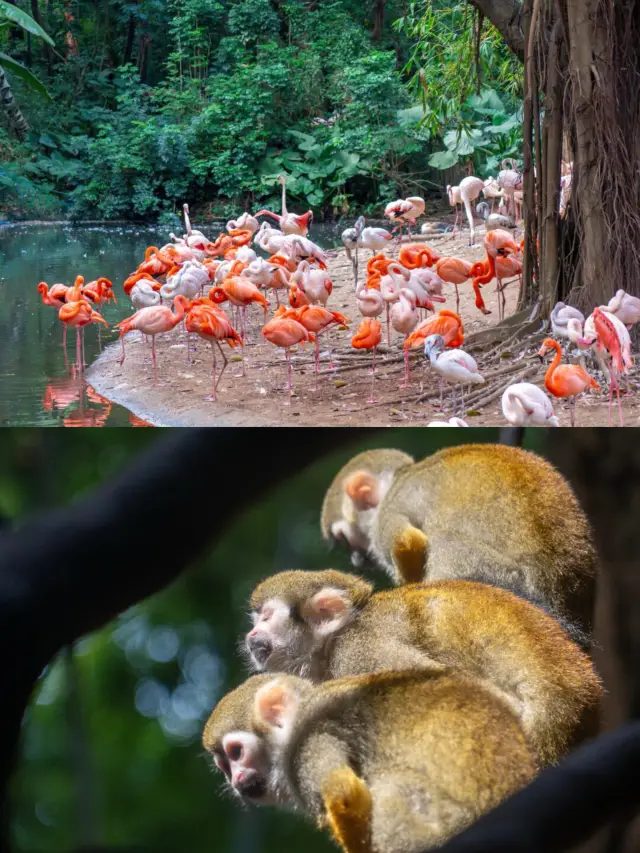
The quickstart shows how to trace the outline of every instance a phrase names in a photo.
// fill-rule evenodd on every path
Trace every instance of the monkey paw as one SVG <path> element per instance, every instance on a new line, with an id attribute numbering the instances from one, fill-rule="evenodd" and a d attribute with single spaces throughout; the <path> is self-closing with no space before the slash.
<path id="1" fill-rule="evenodd" d="M 405 583 L 411 583 L 418 582 L 424 579 L 427 550 L 427 537 L 422 531 L 408 524 L 394 542 L 392 556 L 394 564 L 400 576 Z"/>
<path id="2" fill-rule="evenodd" d="M 348 767 L 333 771 L 323 787 L 323 797 L 327 815 L 327 821 L 337 842 L 346 853 L 370 853 L 370 828 L 372 801 L 370 792 L 365 783 Z"/>

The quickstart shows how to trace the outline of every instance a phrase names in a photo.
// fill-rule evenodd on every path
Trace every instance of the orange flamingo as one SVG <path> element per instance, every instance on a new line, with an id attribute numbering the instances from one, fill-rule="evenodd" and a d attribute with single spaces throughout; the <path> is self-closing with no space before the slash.
<path id="1" fill-rule="evenodd" d="M 247 343 L 246 324 L 246 314 L 248 306 L 252 303 L 257 303 L 263 307 L 265 321 L 269 304 L 265 297 L 256 286 L 248 278 L 241 276 L 230 276 L 224 280 L 220 286 L 213 287 L 209 292 L 209 297 L 214 303 L 219 304 L 228 300 L 241 311 L 240 333 L 244 347 Z M 245 359 L 243 356 L 242 367 L 242 376 L 246 375 Z"/>
<path id="2" fill-rule="evenodd" d="M 78 276 L 77 275 L 73 286 L 67 288 L 64 295 L 64 299 L 66 303 L 77 302 L 83 298 L 83 294 L 84 276 Z"/>
<path id="3" fill-rule="evenodd" d="M 294 311 L 290 310 L 284 312 L 281 316 L 290 317 L 296 320 L 310 332 L 315 333 L 315 386 L 317 389 L 317 378 L 320 370 L 319 363 L 319 338 L 321 333 L 335 323 L 349 326 L 350 320 L 338 312 L 330 310 L 318 305 L 306 305 Z M 331 361 L 330 369 L 334 366 Z"/>
<path id="4" fill-rule="evenodd" d="M 416 244 L 412 245 L 403 245 L 400 250 L 398 259 L 399 263 L 408 269 L 415 269 L 425 267 L 431 267 L 441 258 L 435 251 L 425 244 Z"/>
<path id="5" fill-rule="evenodd" d="M 77 301 L 69 302 L 62 306 L 59 311 L 59 319 L 67 326 L 73 326 L 76 330 L 76 357 L 78 370 L 81 370 L 84 363 L 84 352 L 81 353 L 80 332 L 83 327 L 91 323 L 101 323 L 108 327 L 108 324 L 100 314 L 92 309 L 88 301 L 82 299 Z"/>
<path id="6" fill-rule="evenodd" d="M 117 324 L 116 328 L 120 328 L 120 337 L 122 341 L 122 356 L 119 363 L 123 365 L 125 358 L 125 351 L 124 336 L 130 331 L 136 329 L 147 335 L 152 335 L 152 354 L 154 370 L 154 385 L 158 382 L 156 355 L 155 348 L 155 335 L 173 330 L 182 320 L 189 301 L 182 295 L 177 295 L 173 301 L 176 313 L 174 314 L 168 306 L 158 305 L 144 308 Z"/>
<path id="7" fill-rule="evenodd" d="M 226 341 L 231 347 L 242 346 L 242 340 L 230 323 L 224 312 L 212 303 L 207 304 L 204 299 L 195 304 L 190 303 L 189 309 L 186 315 L 186 328 L 189 333 L 195 333 L 204 340 L 208 340 L 211 344 L 213 362 L 212 373 L 213 391 L 211 396 L 205 398 L 205 401 L 216 401 L 217 387 L 228 364 L 228 360 L 220 346 L 220 341 Z M 216 346 L 219 351 L 224 363 L 219 375 L 216 380 Z"/>
<path id="8" fill-rule="evenodd" d="M 289 303 L 293 309 L 297 309 L 309 304 L 309 301 L 303 291 L 294 283 L 290 285 L 289 292 Z"/>
<path id="9" fill-rule="evenodd" d="M 476 306 L 485 314 L 491 313 L 486 307 L 480 293 L 480 285 L 488 283 L 495 277 L 497 278 L 496 267 L 496 259 L 499 255 L 504 256 L 514 254 L 520 257 L 520 247 L 513 239 L 510 233 L 502 229 L 496 229 L 487 233 L 484 238 L 484 244 L 487 255 L 486 259 L 472 265 L 471 274 L 473 278 L 472 285 L 476 294 Z M 500 291 L 500 281 L 498 281 L 498 290 Z"/>
<path id="10" fill-rule="evenodd" d="M 179 260 L 179 256 L 175 248 L 171 246 L 163 248 L 161 251 L 156 247 L 151 246 L 146 249 L 145 254 L 145 261 L 140 264 L 137 270 L 138 273 L 148 273 L 151 275 L 163 275 Z"/>
<path id="11" fill-rule="evenodd" d="M 453 348 L 461 347 L 464 342 L 464 329 L 460 316 L 447 309 L 443 309 L 437 314 L 422 321 L 405 341 L 404 349 L 410 348 L 414 349 L 423 346 L 426 338 L 432 335 L 439 335 L 443 337 L 446 347 Z"/>
<path id="12" fill-rule="evenodd" d="M 372 380 L 370 396 L 366 403 L 372 403 L 378 402 L 373 396 L 376 370 L 376 357 L 377 347 L 380 343 L 382 335 L 382 328 L 380 323 L 376 318 L 366 317 L 361 323 L 351 341 L 352 346 L 356 349 L 372 349 L 372 369 L 371 367 Z"/>
<path id="13" fill-rule="evenodd" d="M 395 262 L 392 258 L 388 258 L 384 255 L 380 253 L 371 257 L 367 263 L 367 275 L 365 285 L 368 288 L 380 289 L 381 278 L 388 274 L 388 268 L 390 264 Z"/>
<path id="14" fill-rule="evenodd" d="M 117 299 L 112 289 L 112 283 L 108 278 L 101 277 L 96 280 L 89 282 L 82 287 L 82 295 L 92 303 L 96 305 L 100 306 L 106 302 L 112 301 L 117 303 Z"/>
<path id="15" fill-rule="evenodd" d="M 46 282 L 40 282 L 37 286 L 37 291 L 40 293 L 43 304 L 60 309 L 65 303 L 65 294 L 69 288 L 65 285 L 60 283 L 55 283 L 50 289 Z M 63 324 L 63 337 L 62 346 L 66 348 L 66 341 L 67 325 Z"/>
<path id="16" fill-rule="evenodd" d="M 504 293 L 506 282 L 503 285 L 503 280 L 518 276 L 521 288 L 521 275 L 523 266 L 523 262 L 521 258 L 514 255 L 505 256 L 499 255 L 495 259 L 495 263 L 496 277 L 498 284 L 497 290 L 499 295 L 499 321 L 504 319 L 506 300 Z"/>
<path id="17" fill-rule="evenodd" d="M 460 314 L 460 295 L 458 291 L 458 285 L 468 281 L 471 277 L 473 266 L 469 261 L 465 261 L 460 258 L 440 258 L 435 267 L 436 273 L 442 280 L 454 285 L 456 289 L 456 312 Z M 480 293 L 480 289 L 475 283 L 473 287 L 476 293 L 476 304 L 479 309 L 486 312 Z"/>
<path id="18" fill-rule="evenodd" d="M 314 342 L 315 338 L 301 323 L 291 317 L 276 317 L 263 327 L 262 333 L 266 340 L 275 345 L 284 348 L 288 367 L 288 380 L 287 389 L 289 393 L 289 401 L 284 405 L 290 405 L 292 393 L 292 371 L 290 347 L 308 341 Z"/>
<path id="19" fill-rule="evenodd" d="M 555 349 L 555 355 L 545 375 L 545 386 L 550 393 L 557 398 L 569 398 L 571 427 L 575 426 L 574 408 L 575 404 L 575 397 L 591 388 L 600 390 L 599 386 L 591 376 L 580 365 L 569 365 L 561 364 L 562 354 L 560 344 L 555 340 L 548 338 L 543 341 L 542 346 L 538 353 L 542 361 L 547 352 L 551 349 Z"/>

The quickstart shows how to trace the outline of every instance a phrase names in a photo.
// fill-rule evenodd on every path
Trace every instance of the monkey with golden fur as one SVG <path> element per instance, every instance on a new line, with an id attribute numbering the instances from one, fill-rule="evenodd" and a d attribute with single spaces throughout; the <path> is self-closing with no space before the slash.
<path id="1" fill-rule="evenodd" d="M 446 448 L 419 462 L 397 450 L 370 450 L 356 456 L 338 472 L 326 494 L 320 519 L 324 538 L 344 541 L 352 552 L 353 565 L 360 565 L 365 554 L 385 570 L 397 584 L 429 580 L 469 579 L 512 590 L 589 633 L 593 617 L 597 560 L 590 526 L 568 482 L 547 461 L 533 453 L 505 445 L 479 444 Z"/>
<path id="2" fill-rule="evenodd" d="M 538 768 L 516 717 L 503 701 L 475 679 L 456 671 L 439 669 L 349 677 L 318 685 L 291 675 L 255 676 L 222 699 L 205 726 L 203 742 L 231 787 L 248 774 L 253 778 L 253 791 L 261 789 L 263 796 L 252 801 L 268 802 L 296 808 L 315 820 L 318 826 L 328 828 L 346 853 L 413 853 L 439 845 L 530 781 Z M 260 769 L 253 771 L 260 744 Z"/>
<path id="3" fill-rule="evenodd" d="M 250 598 L 253 626 L 244 639 L 248 661 L 254 670 L 295 674 L 319 682 L 342 677 L 389 670 L 431 669 L 435 666 L 454 667 L 494 686 L 516 713 L 541 765 L 556 763 L 572 746 L 597 733 L 602 687 L 589 657 L 567 636 L 556 620 L 534 605 L 503 589 L 470 581 L 444 581 L 409 585 L 375 593 L 371 585 L 357 576 L 332 570 L 280 572 L 259 584 Z"/>

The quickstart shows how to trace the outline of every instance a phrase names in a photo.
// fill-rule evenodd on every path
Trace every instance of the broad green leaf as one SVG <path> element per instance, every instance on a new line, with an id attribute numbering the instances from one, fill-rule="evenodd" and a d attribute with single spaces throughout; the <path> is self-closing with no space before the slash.
<path id="1" fill-rule="evenodd" d="M 444 170 L 451 167 L 457 163 L 458 159 L 457 154 L 451 151 L 441 151 L 433 154 L 429 157 L 428 164 L 437 169 Z"/>
<path id="2" fill-rule="evenodd" d="M 5 18 L 15 24 L 32 34 L 42 39 L 53 47 L 54 43 L 52 39 L 32 17 L 22 10 L 4 0 L 0 0 L 0 18 Z"/>
<path id="3" fill-rule="evenodd" d="M 2 67 L 21 79 L 33 90 L 42 95 L 50 101 L 52 101 L 51 97 L 43 84 L 33 73 L 18 62 L 0 51 L 0 64 Z"/>

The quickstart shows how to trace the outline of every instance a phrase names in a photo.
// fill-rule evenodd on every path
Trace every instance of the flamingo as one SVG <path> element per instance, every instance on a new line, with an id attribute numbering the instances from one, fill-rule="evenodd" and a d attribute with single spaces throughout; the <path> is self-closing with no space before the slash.
<path id="1" fill-rule="evenodd" d="M 555 340 L 547 338 L 543 342 L 538 354 L 542 362 L 547 352 L 551 349 L 555 349 L 555 355 L 545 375 L 545 387 L 556 398 L 569 398 L 571 427 L 575 427 L 575 417 L 574 413 L 575 397 L 591 388 L 600 390 L 598 385 L 592 377 L 579 365 L 568 365 L 560 364 L 562 356 L 560 344 Z"/>
<path id="2" fill-rule="evenodd" d="M 519 285 L 521 288 L 521 276 L 523 265 L 523 261 L 522 256 L 511 255 L 505 256 L 498 254 L 495 259 L 495 264 L 497 284 L 496 290 L 498 294 L 499 322 L 504 320 L 506 301 L 504 290 L 507 285 L 502 282 L 507 279 L 518 275 Z"/>
<path id="3" fill-rule="evenodd" d="M 204 340 L 211 343 L 213 365 L 212 366 L 212 395 L 204 398 L 206 402 L 216 401 L 217 387 L 229 362 L 220 346 L 220 341 L 226 341 L 231 347 L 242 346 L 242 340 L 230 323 L 225 313 L 212 303 L 208 303 L 203 300 L 194 304 L 190 304 L 185 320 L 186 329 L 190 333 L 195 333 Z M 218 377 L 216 379 L 216 346 L 223 359 L 224 364 Z"/>
<path id="4" fill-rule="evenodd" d="M 287 235 L 299 235 L 305 238 L 308 233 L 309 228 L 313 220 L 313 212 L 310 210 L 302 215 L 298 215 L 288 212 L 286 206 L 286 180 L 285 176 L 279 175 L 278 180 L 282 187 L 282 213 L 279 215 L 265 209 L 260 210 L 254 215 L 257 217 L 264 215 L 272 218 L 278 221 L 281 231 Z"/>
<path id="5" fill-rule="evenodd" d="M 372 252 L 372 256 L 388 247 L 389 241 L 393 239 L 393 234 L 383 228 L 377 227 L 365 227 L 360 235 L 359 244 L 362 247 L 368 249 Z"/>
<path id="6" fill-rule="evenodd" d="M 495 200 L 502 198 L 503 193 L 497 180 L 491 176 L 484 181 L 482 193 L 485 200 L 491 200 L 491 204 L 490 213 L 493 214 L 494 210 Z M 479 212 L 479 204 L 476 211 Z"/>
<path id="7" fill-rule="evenodd" d="M 568 327 L 569 321 L 573 319 L 579 322 L 581 328 L 584 324 L 585 320 L 584 316 L 580 310 L 572 306 L 568 306 L 563 302 L 559 300 L 551 311 L 550 318 L 552 332 L 555 337 L 563 337 L 570 339 L 569 329 Z M 580 327 L 580 337 L 582 330 Z"/>
<path id="8" fill-rule="evenodd" d="M 611 383 L 611 373 L 608 366 L 607 349 L 599 338 L 595 324 L 595 310 L 586 320 L 584 324 L 584 337 L 581 324 L 575 317 L 569 320 L 567 327 L 568 334 L 570 341 L 582 351 L 591 349 L 598 365 L 608 383 Z M 624 362 L 631 366 L 631 344 L 630 337 L 625 325 L 615 315 L 600 309 L 610 317 L 617 333 Z"/>
<path id="9" fill-rule="evenodd" d="M 307 341 L 314 342 L 314 336 L 298 321 L 288 317 L 276 317 L 263 327 L 262 334 L 272 344 L 284 348 L 287 361 L 288 373 L 288 380 L 287 389 L 289 393 L 289 399 L 284 405 L 290 405 L 293 391 L 292 382 L 292 372 L 290 348 L 295 345 Z"/>
<path id="10" fill-rule="evenodd" d="M 363 286 L 358 293 L 356 297 L 356 301 L 361 314 L 365 317 L 373 318 L 378 316 L 384 311 L 385 303 L 379 291 L 374 288 L 368 288 Z"/>
<path id="11" fill-rule="evenodd" d="M 432 335 L 442 335 L 446 347 L 455 348 L 461 347 L 464 342 L 464 328 L 459 315 L 444 308 L 437 314 L 422 321 L 405 342 L 404 347 L 414 349 L 424 345 L 425 340 Z"/>
<path id="12" fill-rule="evenodd" d="M 458 206 L 462 204 L 462 200 L 459 186 L 455 186 L 447 185 L 446 190 L 449 203 L 451 207 L 454 207 L 455 213 L 455 217 L 454 226 L 452 234 L 452 240 L 455 235 L 456 226 L 458 225 L 459 215 L 459 211 Z"/>
<path id="13" fill-rule="evenodd" d="M 236 250 L 234 260 L 244 263 L 248 265 L 257 260 L 258 256 L 254 250 L 247 245 L 242 245 Z"/>
<path id="14" fill-rule="evenodd" d="M 153 287 L 148 281 L 140 280 L 134 285 L 129 294 L 133 306 L 138 310 L 160 304 L 161 297 L 158 289 Z"/>
<path id="15" fill-rule="evenodd" d="M 443 287 L 443 282 L 435 272 L 427 268 L 424 269 L 414 269 L 410 271 L 407 280 L 406 287 L 413 291 L 416 296 L 417 302 L 417 307 L 431 311 L 435 313 L 433 302 L 438 302 L 443 303 L 447 300 L 441 295 Z"/>
<path id="16" fill-rule="evenodd" d="M 351 321 L 338 312 L 332 311 L 318 305 L 307 305 L 295 310 L 282 310 L 280 316 L 292 318 L 304 326 L 307 331 L 315 333 L 315 386 L 317 390 L 317 378 L 320 371 L 319 361 L 320 357 L 319 346 L 319 338 L 321 333 L 335 323 L 347 326 Z"/>
<path id="17" fill-rule="evenodd" d="M 296 309 L 306 305 L 310 304 L 304 292 L 294 283 L 290 285 L 289 294 L 289 303 L 292 308 Z"/>
<path id="18" fill-rule="evenodd" d="M 286 258 L 295 262 L 308 261 L 315 261 L 322 269 L 326 269 L 327 254 L 311 240 L 295 235 L 286 237 L 279 250 Z"/>
<path id="19" fill-rule="evenodd" d="M 158 384 L 157 364 L 155 349 L 155 336 L 173 330 L 182 320 L 189 302 L 184 296 L 179 294 L 174 298 L 173 302 L 176 314 L 168 306 L 160 305 L 143 308 L 130 317 L 120 322 L 116 327 L 120 329 L 120 337 L 122 341 L 122 356 L 119 362 L 122 366 L 125 359 L 125 350 L 124 337 L 129 331 L 136 329 L 147 335 L 152 335 L 152 355 L 154 370 L 154 385 Z"/>
<path id="20" fill-rule="evenodd" d="M 427 424 L 428 427 L 468 427 L 468 424 L 461 418 L 457 417 L 453 417 L 446 421 L 433 421 Z"/>
<path id="21" fill-rule="evenodd" d="M 388 265 L 387 274 L 382 277 L 380 281 L 380 293 L 386 305 L 387 346 L 390 346 L 390 304 L 397 301 L 400 289 L 406 285 L 408 278 L 408 272 L 401 265 L 396 262 L 392 262 Z"/>
<path id="22" fill-rule="evenodd" d="M 435 272 L 443 281 L 454 284 L 456 293 L 456 312 L 459 313 L 459 295 L 458 286 L 468 280 L 471 276 L 471 272 L 473 264 L 465 260 L 453 257 L 444 257 L 435 263 Z M 473 287 L 476 292 L 476 306 L 479 298 L 483 306 L 482 298 L 479 294 L 479 288 Z"/>
<path id="23" fill-rule="evenodd" d="M 392 221 L 399 223 L 394 231 L 399 227 L 402 236 L 402 228 L 406 225 L 409 236 L 408 224 L 415 225 L 418 218 L 424 214 L 425 206 L 424 198 L 418 197 L 410 197 L 405 200 L 396 200 L 386 205 L 383 215 Z"/>
<path id="24" fill-rule="evenodd" d="M 111 301 L 117 304 L 117 300 L 112 288 L 113 286 L 111 281 L 105 277 L 101 277 L 96 280 L 90 281 L 82 287 L 82 296 L 93 304 L 100 306 Z"/>
<path id="25" fill-rule="evenodd" d="M 611 426 L 611 410 L 613 389 L 616 390 L 619 412 L 620 426 L 624 426 L 620 397 L 618 378 L 622 373 L 626 373 L 632 365 L 629 334 L 625 326 L 613 315 L 596 307 L 592 315 L 597 341 L 600 347 L 608 351 L 611 362 L 611 378 L 609 384 L 609 426 Z"/>
<path id="26" fill-rule="evenodd" d="M 516 228 L 515 222 L 511 217 L 503 215 L 499 213 L 493 213 L 486 202 L 482 202 L 477 205 L 476 210 L 477 215 L 484 219 L 485 227 L 486 232 L 498 229 Z"/>
<path id="27" fill-rule="evenodd" d="M 484 188 L 484 181 L 474 176 L 468 176 L 463 179 L 459 185 L 460 196 L 465 208 L 470 230 L 469 246 L 473 246 L 475 236 L 473 212 L 472 211 L 471 202 L 476 200 Z"/>
<path id="28" fill-rule="evenodd" d="M 382 254 L 377 254 L 367 261 L 367 276 L 365 284 L 367 288 L 372 288 L 379 289 L 382 277 L 387 275 L 389 264 L 394 263 L 393 259 L 387 257 Z"/>
<path id="29" fill-rule="evenodd" d="M 408 269 L 426 268 L 431 267 L 441 258 L 435 251 L 425 244 L 418 243 L 411 245 L 404 245 L 400 248 L 398 262 L 403 266 Z"/>
<path id="30" fill-rule="evenodd" d="M 260 224 L 256 218 L 247 212 L 245 212 L 236 220 L 231 220 L 226 223 L 226 228 L 228 232 L 239 230 L 249 230 L 252 234 L 256 233 L 260 226 Z"/>
<path id="31" fill-rule="evenodd" d="M 84 353 L 81 354 L 80 332 L 83 327 L 91 323 L 101 323 L 108 327 L 108 324 L 100 314 L 92 309 L 88 301 L 82 299 L 65 303 L 59 310 L 58 317 L 66 326 L 73 326 L 76 330 L 76 358 L 78 370 L 82 370 L 84 363 Z"/>
<path id="32" fill-rule="evenodd" d="M 246 315 L 248 306 L 253 303 L 259 304 L 263 309 L 265 321 L 269 305 L 265 297 L 249 279 L 242 276 L 232 276 L 225 279 L 220 287 L 213 287 L 209 292 L 209 298 L 216 304 L 228 301 L 241 310 L 241 324 L 240 333 L 244 346 L 247 342 L 246 323 Z M 242 377 L 246 376 L 245 358 L 243 354 L 242 367 Z"/>
<path id="33" fill-rule="evenodd" d="M 636 323 L 640 322 L 640 299 L 630 295 L 620 288 L 611 299 L 606 307 L 601 306 L 602 310 L 606 310 L 617 317 L 630 330 Z"/>
<path id="34" fill-rule="evenodd" d="M 485 314 L 492 313 L 486 308 L 480 292 L 480 285 L 487 283 L 497 276 L 496 267 L 496 258 L 500 255 L 514 254 L 518 260 L 521 260 L 521 248 L 513 239 L 511 234 L 505 230 L 497 229 L 487 233 L 484 238 L 484 244 L 487 255 L 486 260 L 472 265 L 471 274 L 473 276 L 472 285 L 476 294 L 475 305 Z M 499 300 L 499 312 L 503 311 Z M 501 283 L 498 279 L 498 289 Z M 513 268 L 512 264 L 509 269 Z"/>
<path id="35" fill-rule="evenodd" d="M 296 273 L 290 278 L 290 283 L 298 285 L 303 291 L 310 304 L 319 304 L 326 306 L 328 299 L 332 292 L 333 285 L 327 273 L 321 269 L 312 269 L 308 261 L 302 261 L 298 266 Z"/>
<path id="36" fill-rule="evenodd" d="M 525 382 L 511 384 L 502 395 L 502 407 L 503 413 L 508 422 L 515 426 L 544 426 L 559 427 L 558 419 L 554 414 L 551 402 L 545 393 L 538 386 Z"/>
<path id="37" fill-rule="evenodd" d="M 371 404 L 377 402 L 373 395 L 376 369 L 376 355 L 377 347 L 381 340 L 382 331 L 381 326 L 378 320 L 371 317 L 365 317 L 351 341 L 352 346 L 356 349 L 372 349 L 372 382 L 370 396 L 366 402 Z"/>
<path id="38" fill-rule="evenodd" d="M 278 252 L 286 240 L 286 235 L 281 231 L 270 226 L 267 222 L 263 222 L 258 231 L 254 234 L 253 242 L 261 248 L 262 250 L 271 254 Z"/>
<path id="39" fill-rule="evenodd" d="M 501 165 L 502 167 L 498 175 L 497 180 L 498 184 L 503 192 L 503 199 L 506 203 L 507 212 L 512 214 L 515 218 L 516 212 L 514 195 L 516 190 L 522 190 L 523 186 L 523 175 L 518 168 L 514 160 L 510 159 L 504 159 Z"/>
<path id="40" fill-rule="evenodd" d="M 164 274 L 175 265 L 176 260 L 180 260 L 180 254 L 175 246 L 166 246 L 161 250 L 156 247 L 151 246 L 146 249 L 145 254 L 145 261 L 140 264 L 136 272 L 139 273 L 147 273 L 152 276 Z"/>
<path id="41" fill-rule="evenodd" d="M 68 289 L 66 285 L 59 283 L 55 284 L 49 289 L 47 283 L 43 281 L 37 285 L 37 290 L 41 296 L 42 303 L 48 306 L 55 307 L 59 310 L 65 303 L 65 294 Z M 62 346 L 66 348 L 66 341 L 67 325 L 63 324 L 63 337 Z"/>
<path id="42" fill-rule="evenodd" d="M 461 385 L 462 409 L 464 411 L 464 399 L 463 388 L 465 384 L 482 384 L 486 381 L 479 372 L 477 363 L 469 354 L 460 349 L 449 350 L 445 351 L 445 341 L 442 335 L 431 335 L 424 342 L 424 355 L 429 359 L 431 367 L 438 373 L 441 379 L 440 385 L 441 397 L 440 405 L 442 409 L 442 379 L 452 384 L 452 409 L 454 416 L 456 407 L 455 392 L 456 383 Z"/>
<path id="43" fill-rule="evenodd" d="M 416 308 L 417 302 L 417 298 L 414 292 L 410 289 L 406 288 L 401 288 L 398 294 L 398 300 L 392 307 L 390 312 L 391 324 L 395 330 L 405 336 L 405 342 L 417 325 L 419 318 Z M 404 382 L 398 387 L 406 388 L 409 383 L 410 368 L 409 367 L 409 350 L 406 346 L 403 350 L 404 362 Z"/>
<path id="44" fill-rule="evenodd" d="M 364 216 L 360 216 L 356 221 L 353 227 L 344 230 L 341 235 L 341 238 L 347 257 L 351 262 L 354 275 L 354 286 L 357 290 L 358 280 L 358 249 L 360 245 L 360 240 L 365 224 Z M 351 251 L 354 253 L 352 257 Z"/>
<path id="45" fill-rule="evenodd" d="M 163 298 L 170 299 L 180 294 L 185 296 L 188 299 L 194 299 L 198 293 L 202 293 L 206 284 L 210 282 L 209 272 L 204 265 L 196 261 L 186 261 L 173 276 L 167 277 L 167 281 L 160 289 L 160 294 Z"/>

